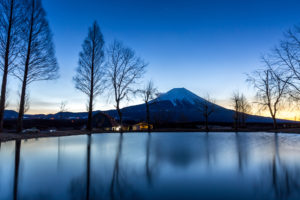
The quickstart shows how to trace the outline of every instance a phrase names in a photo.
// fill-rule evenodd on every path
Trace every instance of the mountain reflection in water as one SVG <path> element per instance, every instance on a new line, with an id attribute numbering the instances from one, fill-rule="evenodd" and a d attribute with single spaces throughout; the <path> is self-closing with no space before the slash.
<path id="1" fill-rule="evenodd" d="M 41 139 L 4 142 L 0 143 L 0 199 L 131 199 L 255 199 L 300 199 L 300 135 L 292 134 L 260 133 L 126 133 L 122 134 L 115 133 L 111 134 L 100 134 Z"/>

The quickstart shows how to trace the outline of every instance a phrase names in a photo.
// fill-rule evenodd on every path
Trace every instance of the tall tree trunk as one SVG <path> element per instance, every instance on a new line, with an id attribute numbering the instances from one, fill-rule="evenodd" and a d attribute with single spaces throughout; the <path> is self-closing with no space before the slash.
<path id="1" fill-rule="evenodd" d="M 25 67 L 24 79 L 22 85 L 21 97 L 20 102 L 19 112 L 18 116 L 17 131 L 18 133 L 22 131 L 23 127 L 23 121 L 25 106 L 26 91 L 27 81 L 28 67 Z"/>
<path id="2" fill-rule="evenodd" d="M 88 117 L 87 126 L 87 130 L 92 131 L 92 118 L 93 112 L 92 114 L 93 110 L 93 85 L 91 82 L 91 92 L 89 102 L 89 106 Z M 93 81 L 93 76 L 92 79 Z"/>
<path id="3" fill-rule="evenodd" d="M 208 116 L 206 114 L 205 119 L 205 124 L 206 132 L 209 132 L 208 123 Z"/>
<path id="4" fill-rule="evenodd" d="M 0 107 L 0 132 L 4 131 L 3 130 L 4 115 L 6 99 L 6 91 L 7 81 L 9 62 L 10 46 L 12 23 L 12 19 L 14 8 L 14 0 L 11 0 L 10 14 L 9 19 L 9 24 L 7 34 L 6 46 L 5 53 L 4 64 L 4 68 L 2 82 L 1 92 Z"/>
<path id="5" fill-rule="evenodd" d="M 27 51 L 25 64 L 24 69 L 24 75 L 22 85 L 21 97 L 20 101 L 17 127 L 17 132 L 21 132 L 23 128 L 23 119 L 24 115 L 25 103 L 26 91 L 28 74 L 30 57 L 31 55 L 32 36 L 33 30 L 34 17 L 35 1 L 33 0 L 32 3 L 32 10 L 30 24 L 30 29 L 28 41 Z"/>
<path id="6" fill-rule="evenodd" d="M 150 124 L 150 111 L 148 102 L 144 102 L 146 103 L 146 112 L 147 116 L 145 117 L 147 117 L 147 121 L 148 131 L 149 133 L 151 131 Z"/>
<path id="7" fill-rule="evenodd" d="M 275 116 L 272 116 L 273 122 L 273 127 L 276 131 L 278 128 L 277 121 Z"/>
<path id="8" fill-rule="evenodd" d="M 235 116 L 235 120 L 234 118 L 235 122 L 235 131 L 238 131 L 238 117 L 239 119 L 238 114 L 236 111 Z"/>
<path id="9" fill-rule="evenodd" d="M 93 37 L 93 42 L 92 46 L 93 44 L 92 51 L 92 59 L 91 74 L 90 93 L 89 110 L 88 116 L 87 129 L 90 131 L 92 131 L 92 119 L 93 105 L 94 89 L 94 68 L 95 52 L 95 38 L 94 39 Z M 95 27 L 94 29 L 94 37 L 95 37 Z"/>
<path id="10" fill-rule="evenodd" d="M 92 117 L 93 107 L 92 109 L 93 105 L 93 98 L 91 94 L 90 97 L 89 106 L 88 117 L 87 126 L 87 130 L 91 131 L 92 129 Z"/>
<path id="11" fill-rule="evenodd" d="M 246 122 L 245 124 L 246 119 L 245 121 L 246 117 L 245 115 L 246 115 L 243 111 L 242 116 L 242 127 L 245 128 L 246 126 Z"/>
<path id="12" fill-rule="evenodd" d="M 14 178 L 13 198 L 14 197 L 13 199 L 16 200 L 18 199 L 18 189 L 19 173 L 19 169 L 20 157 L 21 141 L 22 140 L 16 140 L 15 143 L 15 161 Z"/>
<path id="13" fill-rule="evenodd" d="M 209 132 L 208 123 L 208 106 L 205 106 L 205 124 L 206 132 Z"/>
<path id="14" fill-rule="evenodd" d="M 4 131 L 3 130 L 4 118 L 5 105 L 6 97 L 6 91 L 7 79 L 8 71 L 6 66 L 4 69 L 2 83 L 1 93 L 0 106 L 0 132 Z"/>
<path id="15" fill-rule="evenodd" d="M 119 106 L 119 100 L 117 103 L 117 106 L 116 106 L 119 117 L 120 125 L 121 126 L 120 131 L 122 134 L 123 130 L 123 124 L 122 117 L 122 113 Z"/>

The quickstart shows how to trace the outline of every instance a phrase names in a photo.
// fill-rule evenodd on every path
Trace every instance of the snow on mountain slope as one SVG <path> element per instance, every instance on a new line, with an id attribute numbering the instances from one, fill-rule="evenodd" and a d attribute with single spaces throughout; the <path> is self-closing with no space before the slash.
<path id="1" fill-rule="evenodd" d="M 181 102 L 183 101 L 188 102 L 191 104 L 195 104 L 197 102 L 201 102 L 205 101 L 204 99 L 200 97 L 195 94 L 184 88 L 175 88 L 165 93 L 161 94 L 159 97 L 152 101 L 169 101 L 175 106 L 176 106 L 178 101 Z"/>

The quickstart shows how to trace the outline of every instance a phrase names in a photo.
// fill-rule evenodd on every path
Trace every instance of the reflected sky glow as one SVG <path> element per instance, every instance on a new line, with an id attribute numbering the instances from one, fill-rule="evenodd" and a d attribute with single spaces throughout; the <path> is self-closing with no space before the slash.
<path id="1" fill-rule="evenodd" d="M 20 161 L 17 169 L 15 159 L 15 142 L 1 143 L 0 160 L 5 162 L 0 162 L 0 199 L 9 199 L 13 197 L 13 190 L 19 199 L 33 198 L 54 199 L 86 199 L 87 195 L 91 199 L 218 199 L 222 198 L 237 199 L 290 199 L 295 200 L 300 198 L 300 135 L 292 134 L 257 133 L 128 133 L 122 135 L 116 134 L 100 134 L 89 136 L 78 136 L 22 141 L 20 148 Z M 15 168 L 19 174 L 17 180 Z"/>

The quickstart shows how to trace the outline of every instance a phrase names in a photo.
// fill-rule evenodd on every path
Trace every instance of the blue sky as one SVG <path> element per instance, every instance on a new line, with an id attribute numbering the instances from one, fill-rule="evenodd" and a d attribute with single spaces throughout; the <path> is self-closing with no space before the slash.
<path id="1" fill-rule="evenodd" d="M 261 67 L 260 56 L 274 47 L 282 37 L 284 31 L 296 24 L 300 24 L 300 1 L 292 0 L 263 1 L 249 0 L 197 0 L 102 0 L 43 0 L 44 7 L 54 36 L 54 40 L 58 62 L 60 66 L 60 79 L 54 81 L 38 82 L 30 86 L 31 109 L 28 113 L 57 113 L 60 101 L 64 100 L 68 102 L 68 110 L 73 111 L 85 111 L 86 96 L 75 90 L 72 80 L 77 66 L 79 52 L 83 41 L 87 34 L 88 28 L 95 19 L 99 23 L 107 45 L 115 38 L 120 40 L 135 50 L 137 54 L 150 63 L 143 81 L 152 79 L 160 91 L 164 92 L 176 87 L 184 87 L 201 96 L 209 93 L 220 104 L 228 107 L 231 94 L 237 89 L 246 94 L 251 99 L 254 94 L 245 81 L 246 74 Z M 17 93 L 19 82 L 11 78 L 10 91 L 11 108 L 15 107 Z M 96 108 L 101 109 L 113 108 L 113 102 L 108 102 L 106 95 L 97 99 Z M 139 103 L 137 99 L 123 105 Z"/>

